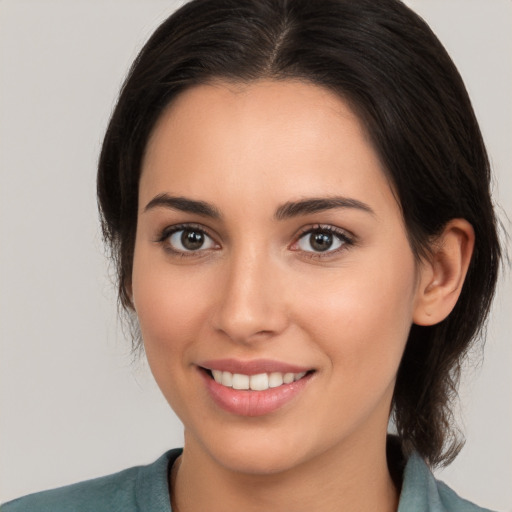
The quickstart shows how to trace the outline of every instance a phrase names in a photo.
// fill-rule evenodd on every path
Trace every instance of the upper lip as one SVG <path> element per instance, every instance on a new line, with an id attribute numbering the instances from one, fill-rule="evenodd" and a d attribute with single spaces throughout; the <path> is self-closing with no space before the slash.
<path id="1" fill-rule="evenodd" d="M 280 372 L 281 373 L 300 373 L 312 370 L 312 368 L 269 359 L 255 359 L 246 361 L 227 358 L 229 359 L 219 359 L 204 361 L 197 365 L 208 370 L 215 370 L 226 371 L 233 373 L 248 375 L 254 375 L 264 373 Z"/>

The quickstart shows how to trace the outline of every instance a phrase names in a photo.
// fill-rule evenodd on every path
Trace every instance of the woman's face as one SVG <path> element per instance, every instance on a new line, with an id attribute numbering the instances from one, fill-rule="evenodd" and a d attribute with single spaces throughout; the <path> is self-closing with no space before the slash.
<path id="1" fill-rule="evenodd" d="M 142 170 L 132 284 L 131 289 L 150 367 L 167 400 L 185 425 L 186 449 L 235 471 L 258 473 L 279 472 L 328 454 L 358 454 L 384 443 L 395 378 L 414 314 L 419 276 L 398 205 L 377 157 L 357 117 L 339 97 L 317 86 L 291 81 L 261 81 L 244 86 L 224 83 L 198 86 L 182 93 L 162 115 L 149 142 Z"/>

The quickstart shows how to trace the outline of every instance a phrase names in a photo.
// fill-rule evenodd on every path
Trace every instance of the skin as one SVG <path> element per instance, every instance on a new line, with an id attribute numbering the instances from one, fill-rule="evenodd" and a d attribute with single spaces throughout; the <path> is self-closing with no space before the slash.
<path id="1" fill-rule="evenodd" d="M 433 324 L 447 315 L 457 299 L 472 249 L 472 228 L 460 219 L 449 224 L 432 262 L 419 265 L 411 252 L 400 209 L 378 158 L 358 118 L 344 102 L 330 92 L 310 84 L 291 81 L 260 81 L 244 86 L 219 82 L 186 90 L 163 113 L 148 143 L 139 189 L 139 210 L 132 280 L 129 288 L 138 318 L 150 367 L 165 397 L 185 426 L 185 449 L 173 483 L 174 504 L 181 512 L 200 510 L 390 511 L 397 509 L 398 495 L 388 472 L 385 451 L 386 433 L 396 374 L 412 322 Z M 221 357 L 247 361 L 260 358 L 282 361 L 315 370 L 303 390 L 277 411 L 254 418 L 227 412 L 213 402 L 198 368 L 199 362 Z M 275 211 L 286 202 L 340 196 L 361 202 L 369 208 L 337 207 L 277 220 Z M 196 251 L 178 252 L 179 244 L 161 234 L 167 227 L 191 223 L 208 234 L 205 245 Z M 207 202 L 219 212 L 219 219 L 164 206 L 146 207 L 155 197 L 162 194 Z M 350 238 L 333 251 L 315 252 L 304 230 L 331 226 Z"/>

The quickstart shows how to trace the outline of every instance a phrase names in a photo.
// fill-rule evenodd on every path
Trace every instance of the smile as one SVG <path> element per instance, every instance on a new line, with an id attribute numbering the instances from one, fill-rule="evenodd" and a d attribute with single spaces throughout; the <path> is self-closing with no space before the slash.
<path id="1" fill-rule="evenodd" d="M 216 406 L 232 414 L 251 417 L 265 415 L 275 412 L 290 403 L 295 401 L 302 393 L 316 372 L 316 370 L 269 360 L 240 361 L 228 359 L 204 362 L 197 366 L 210 398 Z"/>
<path id="2" fill-rule="evenodd" d="M 283 372 L 262 373 L 253 375 L 249 375 L 238 373 L 232 373 L 228 371 L 214 370 L 210 370 L 215 381 L 225 387 L 241 390 L 264 391 L 271 388 L 275 388 L 292 383 L 299 380 L 305 376 L 307 372 L 291 373 L 293 372 L 281 373 Z"/>

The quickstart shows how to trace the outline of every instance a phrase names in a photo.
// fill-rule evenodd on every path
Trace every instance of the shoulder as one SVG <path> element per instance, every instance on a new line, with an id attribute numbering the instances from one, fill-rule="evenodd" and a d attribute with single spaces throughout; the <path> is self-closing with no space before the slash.
<path id="1" fill-rule="evenodd" d="M 66 511 L 83 512 L 110 512 L 114 511 L 133 512 L 140 510 L 149 510 L 161 512 L 170 512 L 170 501 L 167 480 L 168 468 L 180 454 L 182 450 L 170 450 L 150 465 L 133 467 L 114 474 L 58 488 L 29 495 L 3 504 L 0 508 L 0 512 L 62 512 Z"/>
<path id="2" fill-rule="evenodd" d="M 435 479 L 435 478 L 426 464 L 417 454 L 413 454 L 408 460 L 404 470 L 403 483 L 398 511 L 399 512 L 493 512 L 480 507 L 460 497 L 450 488 L 445 484 Z"/>
<path id="3" fill-rule="evenodd" d="M 68 510 L 74 510 L 81 512 L 115 510 L 113 504 L 125 510 L 131 510 L 130 504 L 135 501 L 135 482 L 137 478 L 138 468 L 131 468 L 115 474 L 51 490 L 36 493 L 17 499 L 5 504 L 0 508 L 1 512 L 44 512 L 48 511 L 56 512 Z"/>

